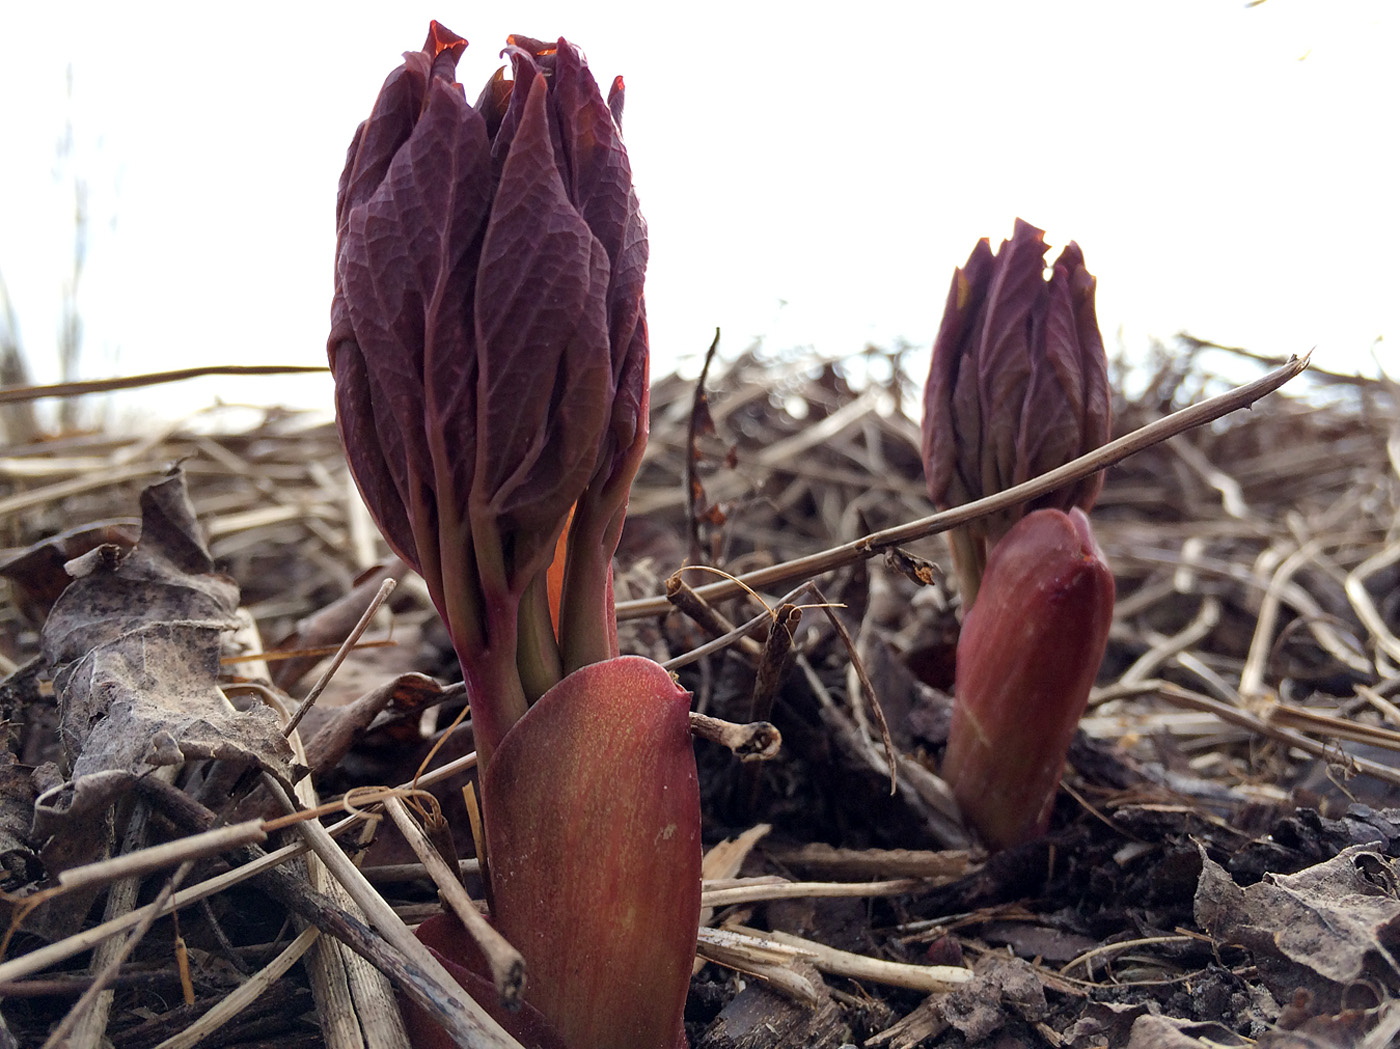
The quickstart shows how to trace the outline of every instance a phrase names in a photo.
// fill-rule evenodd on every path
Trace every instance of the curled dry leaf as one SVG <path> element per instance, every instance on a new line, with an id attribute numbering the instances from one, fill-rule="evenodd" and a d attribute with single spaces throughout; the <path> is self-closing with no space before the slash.
<path id="1" fill-rule="evenodd" d="M 37 859 L 32 850 L 29 834 L 37 788 L 30 768 L 21 761 L 23 731 L 28 709 L 37 708 L 43 701 L 39 695 L 36 664 L 30 663 L 17 670 L 0 683 L 0 875 L 22 884 L 41 876 Z"/>
<path id="2" fill-rule="evenodd" d="M 1193 904 L 1197 923 L 1218 940 L 1241 944 L 1253 950 L 1263 984 L 1281 1001 L 1288 1000 L 1298 988 L 1306 988 L 1319 1011 L 1343 1008 L 1348 990 L 1363 982 L 1389 988 L 1391 995 L 1400 987 L 1400 873 L 1396 861 L 1370 846 L 1351 846 L 1330 859 L 1289 875 L 1266 874 L 1263 880 L 1241 889 L 1221 866 L 1202 853 L 1203 868 Z"/>
<path id="3" fill-rule="evenodd" d="M 35 819 L 35 839 L 48 839 L 43 855 L 51 870 L 94 858 L 105 846 L 104 813 L 140 777 L 158 767 L 196 758 L 222 759 L 259 767 L 289 783 L 291 752 L 271 711 L 259 706 L 242 713 L 231 706 L 217 687 L 221 632 L 232 628 L 239 597 L 235 583 L 217 572 L 200 536 L 181 473 L 177 470 L 142 494 L 142 538 L 127 557 L 111 546 L 98 547 L 69 567 L 76 580 L 63 592 L 43 630 L 44 655 L 54 671 L 66 781 L 39 796 Z"/>
<path id="4" fill-rule="evenodd" d="M 64 567 L 68 562 L 85 554 L 96 547 L 109 544 L 128 550 L 135 542 L 139 534 L 136 521 L 115 520 L 70 529 L 35 543 L 0 561 L 0 574 L 10 581 L 12 599 L 23 616 L 34 625 L 41 625 L 71 580 Z"/>

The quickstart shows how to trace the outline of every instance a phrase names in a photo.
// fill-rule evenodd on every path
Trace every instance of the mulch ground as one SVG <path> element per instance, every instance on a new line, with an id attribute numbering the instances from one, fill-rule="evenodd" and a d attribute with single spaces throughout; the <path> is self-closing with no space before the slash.
<path id="1" fill-rule="evenodd" d="M 652 390 L 653 431 L 617 565 L 622 647 L 673 664 L 701 713 L 737 722 L 770 721 L 783 735 L 776 758 L 746 762 L 715 743 L 697 741 L 707 845 L 705 924 L 685 1019 L 696 1049 L 789 1046 L 1389 1046 L 1400 1034 L 1400 670 L 1400 390 L 1388 382 L 1312 373 L 1254 406 L 1134 455 L 1111 469 L 1092 521 L 1118 584 L 1111 642 L 1046 837 L 990 857 L 963 827 L 937 773 L 946 736 L 960 610 L 939 536 L 756 595 L 708 603 L 703 586 L 931 515 L 919 466 L 919 387 L 903 373 L 901 355 L 873 352 L 840 363 L 742 357 L 705 382 L 665 377 Z M 205 739 L 157 784 L 124 780 L 106 804 L 69 819 L 61 808 L 87 796 L 41 644 L 61 648 L 49 616 L 73 558 L 129 549 L 141 531 L 142 493 L 179 461 L 212 563 L 236 582 L 242 629 L 223 638 L 217 684 L 234 703 L 279 702 L 288 709 L 324 685 L 298 731 L 319 800 L 334 803 L 352 788 L 407 783 L 435 744 L 434 768 L 470 752 L 469 722 L 442 740 L 463 704 L 450 647 L 418 580 L 390 562 L 348 479 L 333 427 L 273 409 L 254 427 L 231 434 L 205 416 L 144 434 L 85 433 L 8 448 L 0 459 L 0 540 L 10 593 L 0 609 L 0 871 L 8 937 L 0 970 L 0 1045 L 40 1046 L 67 1017 L 69 1045 L 336 1046 L 383 1008 L 330 996 L 307 955 L 278 974 L 264 971 L 315 920 L 266 888 L 234 883 L 155 922 L 114 962 L 93 927 L 161 898 L 173 865 L 51 894 L 58 871 L 192 835 L 211 812 L 230 819 L 279 811 L 222 741 Z M 1205 369 L 1205 345 L 1187 339 L 1116 381 L 1115 434 L 1125 434 L 1228 386 Z M 392 822 L 351 849 L 384 899 L 411 925 L 440 909 L 432 883 Z M 327 678 L 326 663 L 388 575 L 400 580 L 353 653 Z M 236 872 L 249 853 L 231 847 L 196 858 L 181 887 Z M 458 773 L 433 786 L 453 826 L 467 828 Z M 199 1019 L 245 984 L 258 990 L 213 1029 Z M 971 968 L 971 981 L 931 990 L 941 965 Z M 279 892 L 315 876 L 296 860 Z M 324 820 L 373 807 L 353 799 Z M 100 970 L 107 995 L 82 997 Z M 1234 353 L 1235 371 L 1266 366 Z"/>

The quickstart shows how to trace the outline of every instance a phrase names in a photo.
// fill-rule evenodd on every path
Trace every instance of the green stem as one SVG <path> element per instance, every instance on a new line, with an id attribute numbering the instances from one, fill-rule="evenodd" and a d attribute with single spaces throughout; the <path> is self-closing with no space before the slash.
<path id="1" fill-rule="evenodd" d="M 615 458 L 605 454 L 601 461 L 611 465 L 611 475 L 596 474 L 577 502 L 569 529 L 564 577 L 559 614 L 559 638 L 565 673 L 618 655 L 617 622 L 613 591 L 612 563 L 622 532 L 632 483 L 641 464 L 646 445 L 648 398 L 643 397 L 637 431 L 623 454 Z"/>
<path id="2" fill-rule="evenodd" d="M 958 578 L 964 617 L 971 608 L 980 588 L 987 557 L 986 540 L 980 536 L 975 536 L 967 524 L 951 528 L 945 535 L 949 546 L 955 571 Z"/>
<path id="3" fill-rule="evenodd" d="M 468 688 L 479 765 L 483 772 L 491 754 L 505 734 L 527 711 L 528 703 L 517 665 L 519 594 L 510 591 L 500 533 L 493 522 L 473 520 L 472 549 L 475 556 L 475 577 L 484 619 L 481 642 L 478 646 L 465 645 L 453 636 Z"/>
<path id="4" fill-rule="evenodd" d="M 616 654 L 616 625 L 612 589 L 612 558 L 620 535 L 625 509 L 614 509 L 610 520 L 607 502 L 594 496 L 591 488 L 578 502 L 570 528 L 559 614 L 559 635 L 564 674 L 568 674 L 582 667 L 605 660 Z"/>
<path id="5" fill-rule="evenodd" d="M 527 701 L 532 703 L 557 683 L 563 676 L 560 648 L 555 635 L 549 606 L 547 569 L 532 579 L 521 598 L 517 623 L 518 635 L 516 660 L 519 678 Z"/>

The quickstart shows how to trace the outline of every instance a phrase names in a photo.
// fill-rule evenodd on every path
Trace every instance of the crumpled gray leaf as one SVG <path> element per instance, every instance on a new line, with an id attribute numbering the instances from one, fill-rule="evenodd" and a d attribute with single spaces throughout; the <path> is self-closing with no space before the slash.
<path id="1" fill-rule="evenodd" d="M 1373 981 L 1393 990 L 1400 989 L 1400 969 L 1393 951 L 1400 945 L 1400 871 L 1394 861 L 1368 846 L 1352 846 L 1331 859 L 1290 875 L 1266 875 L 1262 881 L 1241 889 L 1220 866 L 1203 855 L 1203 868 L 1193 907 L 1198 924 L 1217 939 L 1251 948 L 1262 979 L 1276 998 L 1287 1001 L 1300 986 L 1311 992 L 1319 1011 L 1341 1007 L 1343 992 L 1358 981 Z"/>
<path id="2" fill-rule="evenodd" d="M 26 884 L 38 875 L 38 863 L 30 843 L 29 834 L 36 790 L 32 780 L 32 770 L 20 762 L 21 731 L 32 711 L 45 701 L 40 699 L 35 664 L 31 663 L 20 668 L 0 682 L 0 878 Z"/>
<path id="3" fill-rule="evenodd" d="M 1392 999 L 1372 1009 L 1347 1009 L 1333 1015 L 1313 1015 L 1292 1027 L 1285 1028 L 1281 1022 L 1279 1027 L 1265 1032 L 1255 1043 L 1255 1049 L 1390 1049 L 1400 1043 L 1400 1001 Z"/>
<path id="4" fill-rule="evenodd" d="M 35 841 L 50 839 L 43 858 L 61 858 L 59 868 L 99 855 L 102 844 L 82 829 L 96 827 L 115 798 L 156 768 L 196 758 L 216 758 L 259 767 L 289 783 L 292 753 L 270 709 L 259 706 L 237 712 L 217 688 L 221 633 L 232 628 L 240 594 L 232 580 L 217 572 L 201 538 L 179 469 L 142 493 L 142 535 L 128 556 L 113 546 L 100 546 L 68 566 L 75 580 L 59 598 L 43 630 L 43 654 L 53 668 L 67 780 L 41 795 L 35 809 Z"/>
<path id="5" fill-rule="evenodd" d="M 1133 1025 L 1126 1049 L 1237 1049 L 1244 1049 L 1252 1043 L 1220 1023 L 1180 1019 L 1159 1015 L 1146 1015 L 1139 1018 Z"/>
<path id="6" fill-rule="evenodd" d="M 72 580 L 63 566 L 100 545 L 109 544 L 129 550 L 139 535 L 137 522 L 125 518 L 72 528 L 39 541 L 0 561 L 0 575 L 9 580 L 11 595 L 15 605 L 25 619 L 37 627 L 42 625 L 58 598 Z"/>
<path id="7" fill-rule="evenodd" d="M 1049 1012 L 1043 987 L 1033 967 L 1023 959 L 991 955 L 981 959 L 974 965 L 975 979 L 938 1000 L 938 1007 L 947 1023 L 961 1033 L 969 1045 L 975 1045 L 987 1039 L 1016 1017 L 1031 1023 L 1043 1019 Z"/>

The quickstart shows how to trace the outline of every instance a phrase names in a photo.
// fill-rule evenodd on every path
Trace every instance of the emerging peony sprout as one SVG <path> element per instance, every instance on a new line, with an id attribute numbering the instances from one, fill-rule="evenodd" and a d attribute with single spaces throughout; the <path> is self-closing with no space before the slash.
<path id="1" fill-rule="evenodd" d="M 1080 508 L 1066 513 L 1055 509 L 1038 510 L 1021 519 L 990 552 L 980 597 L 964 619 L 957 649 L 955 704 L 943 771 L 965 816 L 989 846 L 1002 849 L 1044 832 L 1068 751 L 1106 647 L 1114 599 L 1114 581 Z"/>
<path id="2" fill-rule="evenodd" d="M 688 697 L 657 664 L 618 656 L 610 567 L 646 438 L 648 352 L 642 292 L 648 244 L 620 134 L 621 78 L 605 101 L 575 46 L 510 38 L 511 81 L 497 73 L 472 107 L 454 77 L 466 41 L 433 22 L 423 51 L 407 53 L 354 137 L 340 185 L 335 290 L 329 346 L 340 429 L 354 478 L 390 546 L 421 573 L 452 637 L 466 680 L 478 752 L 494 921 L 526 956 L 528 1012 L 552 1030 L 530 1040 L 578 1049 L 607 1046 L 674 1048 L 678 1041 L 699 912 L 699 797 L 688 731 Z M 463 942 L 452 960 L 470 967 L 474 952 Z M 455 942 L 439 928 L 428 931 L 434 945 Z"/>
<path id="3" fill-rule="evenodd" d="M 1100 493 L 1101 474 L 950 531 L 948 538 L 963 600 L 964 618 L 957 651 L 954 713 L 943 771 L 970 823 L 992 847 L 1006 847 L 1043 832 L 1071 741 L 1104 653 L 1114 598 L 1113 580 L 1084 515 Z M 1054 469 L 1104 443 L 1110 434 L 1106 360 L 1094 310 L 1095 282 L 1073 242 L 1063 251 L 1045 280 L 1043 232 L 1018 219 L 1012 237 L 994 254 L 983 238 L 953 281 L 934 350 L 925 395 L 923 450 L 928 492 L 941 509 L 980 499 Z"/>
<path id="4" fill-rule="evenodd" d="M 1095 279 L 1086 270 L 1080 248 L 1071 242 L 1056 261 L 1049 281 L 1044 276 L 1046 246 L 1042 231 L 1018 218 L 1012 237 L 994 255 L 986 238 L 980 240 L 963 268 L 955 272 L 933 354 L 926 388 L 922 434 L 926 480 L 931 498 L 941 510 L 991 495 L 1057 467 L 1107 442 L 1110 416 L 1106 362 L 1094 308 Z M 1051 493 L 1026 506 L 981 518 L 948 534 L 965 608 L 976 599 L 989 543 L 996 543 L 1026 511 L 1046 507 L 1091 509 L 1102 485 L 1101 473 Z"/>

